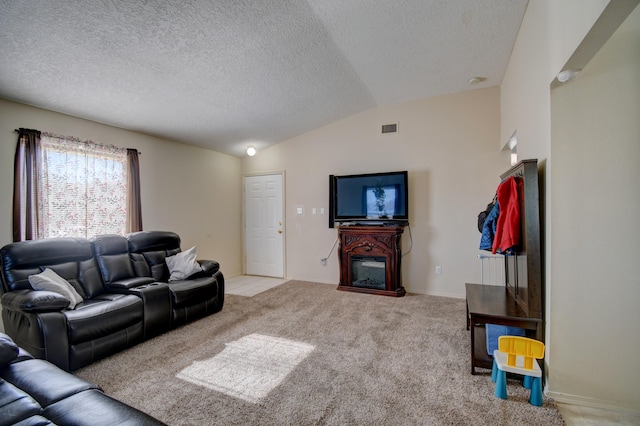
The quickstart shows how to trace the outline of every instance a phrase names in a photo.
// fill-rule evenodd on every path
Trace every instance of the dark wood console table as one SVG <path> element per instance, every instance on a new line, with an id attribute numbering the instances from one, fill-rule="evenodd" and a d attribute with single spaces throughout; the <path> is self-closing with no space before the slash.
<path id="1" fill-rule="evenodd" d="M 404 228 L 400 226 L 342 226 L 338 228 L 339 244 L 340 281 L 338 290 L 399 297 L 407 294 L 402 286 L 401 273 L 401 235 Z"/>
<path id="2" fill-rule="evenodd" d="M 542 332 L 542 319 L 532 318 L 521 308 L 505 286 L 473 284 L 467 283 L 466 288 L 467 316 L 467 329 L 470 329 L 471 341 L 471 373 L 475 375 L 476 367 L 491 369 L 493 360 L 487 353 L 486 344 L 485 323 L 524 328 L 530 337 L 539 339 L 538 334 Z"/>

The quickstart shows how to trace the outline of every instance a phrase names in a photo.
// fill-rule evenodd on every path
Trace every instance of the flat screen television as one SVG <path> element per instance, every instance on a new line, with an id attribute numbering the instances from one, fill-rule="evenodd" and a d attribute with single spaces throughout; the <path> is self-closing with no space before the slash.
<path id="1" fill-rule="evenodd" d="M 356 224 L 381 225 L 408 224 L 408 171 L 391 172 L 338 176 L 330 175 L 329 226 L 331 228 L 342 223 Z"/>

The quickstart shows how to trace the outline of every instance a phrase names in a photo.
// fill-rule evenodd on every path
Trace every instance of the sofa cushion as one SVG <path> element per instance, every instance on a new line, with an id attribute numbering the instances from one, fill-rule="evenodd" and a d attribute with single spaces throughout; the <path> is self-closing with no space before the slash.
<path id="1" fill-rule="evenodd" d="M 197 251 L 195 246 L 187 250 L 165 258 L 166 263 L 170 273 L 169 281 L 183 280 L 196 273 L 202 270 L 199 264 L 196 260 L 197 256 Z"/>
<path id="2" fill-rule="evenodd" d="M 82 286 L 79 281 L 80 273 L 79 261 L 71 261 L 67 262 L 49 265 L 43 265 L 39 268 L 43 271 L 48 268 L 55 272 L 59 276 L 67 281 L 73 288 L 77 293 L 84 297 L 86 294 Z"/>
<path id="3" fill-rule="evenodd" d="M 121 254 L 104 255 L 99 258 L 99 262 L 101 266 L 101 270 L 106 284 L 123 279 L 126 279 L 135 276 L 132 264 L 128 253 Z"/>
<path id="4" fill-rule="evenodd" d="M 88 390 L 76 394 L 45 408 L 44 415 L 55 423 L 62 425 L 82 425 L 101 426 L 124 425 L 136 426 L 153 425 L 163 425 L 163 423 L 146 414 L 111 397 L 97 390 Z M 78 409 L 78 407 L 88 407 L 85 409 Z"/>
<path id="5" fill-rule="evenodd" d="M 76 344 L 96 339 L 118 331 L 143 320 L 143 303 L 141 299 L 134 295 L 103 293 L 95 298 L 88 300 L 73 311 L 64 311 L 67 322 L 69 344 Z"/>
<path id="6" fill-rule="evenodd" d="M 167 254 L 166 250 L 159 250 L 157 251 L 147 251 L 142 253 L 143 258 L 147 262 L 151 275 L 156 281 L 165 282 L 169 281 L 170 273 L 166 261 L 165 262 L 166 257 L 175 254 L 175 253 Z M 177 249 L 176 253 L 180 252 Z"/>
<path id="7" fill-rule="evenodd" d="M 135 276 L 133 266 L 129 254 L 128 241 L 123 235 L 108 234 L 106 235 L 100 235 L 96 236 L 91 239 L 92 247 L 104 281 L 107 285 L 118 280 L 130 278 Z"/>
<path id="8" fill-rule="evenodd" d="M 166 257 L 174 255 L 180 252 L 180 238 L 176 233 L 168 231 L 141 231 L 128 234 L 126 237 L 129 244 L 129 248 L 135 267 L 137 276 L 152 276 L 156 281 L 167 282 L 170 276 L 165 260 Z"/>
<path id="9" fill-rule="evenodd" d="M 3 371 L 2 375 L 4 379 L 23 391 L 27 393 L 43 407 L 46 407 L 69 396 L 88 389 L 99 389 L 98 386 L 66 372 L 47 361 L 39 359 L 31 359 L 11 364 Z"/>
<path id="10" fill-rule="evenodd" d="M 3 333 L 0 333 L 0 368 L 8 364 L 15 359 L 18 355 L 19 351 L 18 347 L 9 336 Z"/>
<path id="11" fill-rule="evenodd" d="M 36 415 L 28 418 L 15 425 L 20 426 L 57 426 L 49 420 L 44 417 L 40 415 Z"/>
<path id="12" fill-rule="evenodd" d="M 102 279 L 95 259 L 91 258 L 77 263 L 79 268 L 78 275 L 79 283 L 84 291 L 85 299 L 91 298 L 105 291 Z M 72 285 L 76 284 L 73 280 L 69 280 Z"/>
<path id="13" fill-rule="evenodd" d="M 35 290 L 45 290 L 54 292 L 60 294 L 70 301 L 69 306 L 70 309 L 74 309 L 77 304 L 83 301 L 82 297 L 68 281 L 61 277 L 52 270 L 46 267 L 40 274 L 32 275 L 28 277 L 29 282 Z"/>
<path id="14" fill-rule="evenodd" d="M 165 262 L 166 257 L 180 253 L 180 249 L 173 249 L 171 250 L 162 250 L 146 251 L 142 253 L 132 253 L 131 255 L 137 275 L 142 276 L 151 276 L 156 281 L 161 282 L 165 282 L 169 281 L 170 273 L 166 261 Z"/>
<path id="15" fill-rule="evenodd" d="M 30 395 L 14 386 L 14 385 L 4 380 L 0 379 L 0 425 L 14 425 L 24 420 L 40 414 L 41 407 Z M 22 424 L 34 424 L 32 423 L 19 423 Z"/>
<path id="16" fill-rule="evenodd" d="M 94 261 L 90 243 L 88 240 L 79 238 L 46 238 L 46 239 L 22 241 L 6 245 L 0 249 L 2 270 L 3 277 L 2 281 L 6 291 L 13 291 L 21 289 L 33 289 L 28 280 L 28 276 L 38 274 L 46 268 L 51 269 L 59 275 L 74 285 L 73 280 L 81 279 L 84 268 L 90 268 Z M 88 293 L 80 291 L 80 285 L 76 289 L 83 297 L 92 297 Z M 102 287 L 102 282 L 98 281 L 97 285 Z"/>

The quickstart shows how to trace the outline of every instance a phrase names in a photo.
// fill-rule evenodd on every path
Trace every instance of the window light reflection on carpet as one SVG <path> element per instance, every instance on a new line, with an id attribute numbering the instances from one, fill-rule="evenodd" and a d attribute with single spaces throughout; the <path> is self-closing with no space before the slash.
<path id="1" fill-rule="evenodd" d="M 283 381 L 287 375 L 315 349 L 314 345 L 275 337 L 257 334 L 252 334 L 234 341 L 227 343 L 225 349 L 211 359 L 196 362 L 179 372 L 176 377 L 185 381 L 253 403 L 258 403 Z"/>

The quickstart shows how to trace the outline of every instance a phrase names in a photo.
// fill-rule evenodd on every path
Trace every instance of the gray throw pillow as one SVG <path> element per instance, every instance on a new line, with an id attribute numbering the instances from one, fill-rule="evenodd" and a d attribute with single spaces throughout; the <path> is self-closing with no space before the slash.
<path id="1" fill-rule="evenodd" d="M 70 301 L 69 309 L 74 309 L 77 304 L 83 301 L 82 297 L 68 281 L 61 277 L 52 270 L 47 267 L 42 273 L 28 276 L 28 280 L 34 290 L 45 290 L 54 292 L 61 295 Z"/>
<path id="2" fill-rule="evenodd" d="M 173 256 L 166 257 L 165 261 L 170 273 L 169 281 L 182 280 L 202 270 L 200 265 L 196 260 L 197 254 L 195 246 L 187 250 L 179 253 Z"/>

